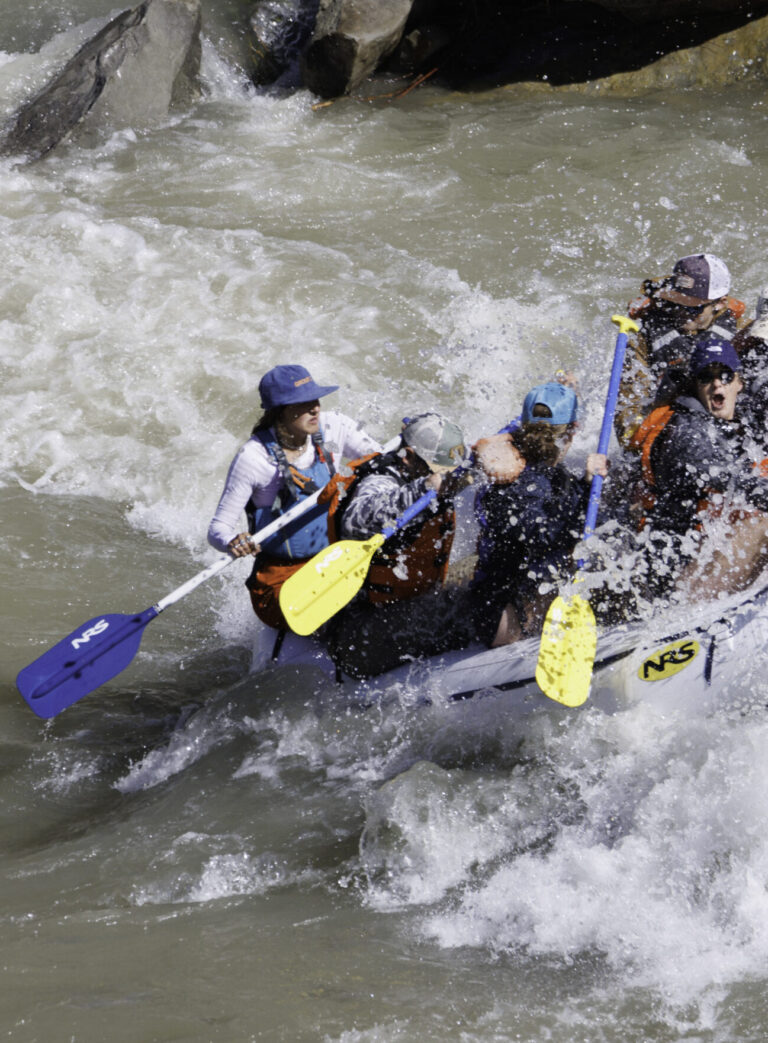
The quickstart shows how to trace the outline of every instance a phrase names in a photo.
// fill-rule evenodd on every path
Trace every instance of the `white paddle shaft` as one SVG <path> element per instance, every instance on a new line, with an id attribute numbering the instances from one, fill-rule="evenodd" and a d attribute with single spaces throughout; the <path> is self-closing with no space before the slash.
<path id="1" fill-rule="evenodd" d="M 154 607 L 158 613 L 181 599 L 205 582 L 228 567 L 236 558 L 230 554 L 225 554 L 156 603 Z M 310 496 L 299 501 L 273 521 L 250 537 L 254 544 L 262 543 L 316 504 L 322 490 L 318 490 Z M 397 448 L 400 443 L 400 436 L 387 442 L 382 452 L 389 452 Z"/>

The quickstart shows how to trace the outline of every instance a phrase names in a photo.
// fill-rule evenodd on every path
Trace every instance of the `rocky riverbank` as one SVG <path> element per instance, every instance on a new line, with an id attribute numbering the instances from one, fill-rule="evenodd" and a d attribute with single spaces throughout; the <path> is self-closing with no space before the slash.
<path id="1" fill-rule="evenodd" d="M 759 24 L 768 13 L 767 0 L 598 0 L 521 0 L 501 5 L 497 0 L 254 0 L 249 23 L 253 80 L 261 86 L 304 87 L 327 99 L 354 92 L 373 74 L 414 78 L 429 75 L 447 87 L 467 90 L 524 82 L 566 87 L 610 81 L 617 90 L 614 76 L 622 77 L 622 90 L 642 89 L 656 82 L 656 74 L 647 75 L 645 69 L 665 61 L 662 77 L 672 70 L 675 85 L 730 82 L 764 74 L 765 29 Z M 699 60 L 689 54 L 703 48 L 707 56 Z"/>
<path id="2" fill-rule="evenodd" d="M 520 0 L 502 5 L 500 0 L 243 0 L 231 34 L 247 47 L 247 74 L 264 90 L 307 89 L 321 98 L 405 93 L 427 79 L 452 89 L 471 90 L 521 84 L 530 89 L 634 94 L 645 90 L 719 86 L 768 76 L 768 0 Z M 196 92 L 206 14 L 216 15 L 218 0 L 145 0 L 116 16 L 72 55 L 38 92 L 10 111 L 0 135 L 0 153 L 39 159 L 84 122 L 89 127 L 135 126 L 164 117 L 173 104 L 183 103 Z M 386 79 L 388 88 L 378 88 L 369 81 L 378 77 Z"/>

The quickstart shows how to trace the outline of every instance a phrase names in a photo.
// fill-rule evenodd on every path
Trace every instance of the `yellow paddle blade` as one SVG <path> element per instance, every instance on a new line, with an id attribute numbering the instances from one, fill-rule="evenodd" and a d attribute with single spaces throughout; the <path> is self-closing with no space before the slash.
<path id="1" fill-rule="evenodd" d="M 326 622 L 350 601 L 363 585 L 372 557 L 386 538 L 381 534 L 376 534 L 366 541 L 343 540 L 332 544 L 317 554 L 283 584 L 279 597 L 280 607 L 284 617 L 293 631 L 302 635 L 308 635 Z"/>
<path id="2" fill-rule="evenodd" d="M 597 641 L 596 625 L 593 611 L 588 601 L 578 596 L 567 599 L 558 596 L 550 607 L 544 622 L 536 672 L 536 680 L 543 692 L 550 698 L 571 707 L 579 706 L 587 699 L 590 688 Z"/>

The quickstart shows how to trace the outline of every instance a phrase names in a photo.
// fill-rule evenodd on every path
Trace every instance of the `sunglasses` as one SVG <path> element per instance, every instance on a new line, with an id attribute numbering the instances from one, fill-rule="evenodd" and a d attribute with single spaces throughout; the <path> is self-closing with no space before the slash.
<path id="1" fill-rule="evenodd" d="M 699 370 L 696 375 L 696 379 L 699 384 L 704 385 L 711 383 L 718 378 L 722 384 L 729 384 L 734 380 L 735 374 L 734 370 L 727 366 L 720 364 L 711 364 Z"/>
<path id="2" fill-rule="evenodd" d="M 713 302 L 704 302 L 706 303 L 696 306 L 688 306 L 680 304 L 676 305 L 680 312 L 693 317 L 702 314 L 704 310 L 711 306 Z"/>

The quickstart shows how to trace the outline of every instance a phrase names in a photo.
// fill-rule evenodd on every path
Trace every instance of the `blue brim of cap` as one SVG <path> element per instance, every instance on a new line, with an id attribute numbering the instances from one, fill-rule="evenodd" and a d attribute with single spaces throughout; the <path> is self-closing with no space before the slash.
<path id="1" fill-rule="evenodd" d="M 299 402 L 310 401 L 314 399 L 323 397 L 338 390 L 340 386 L 327 386 L 311 385 L 296 389 L 297 397 L 291 400 L 293 402 Z"/>

